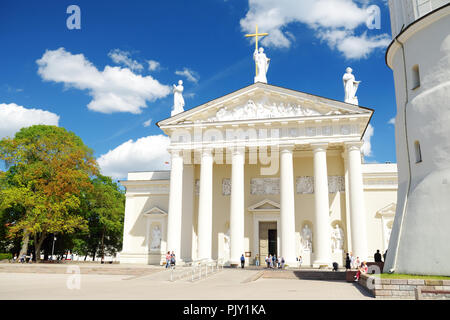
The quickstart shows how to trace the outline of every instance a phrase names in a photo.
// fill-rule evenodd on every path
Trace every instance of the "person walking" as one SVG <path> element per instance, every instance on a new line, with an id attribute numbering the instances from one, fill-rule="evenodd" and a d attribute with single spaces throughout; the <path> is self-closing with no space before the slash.
<path id="1" fill-rule="evenodd" d="M 260 265 L 259 256 L 260 255 L 256 254 L 255 259 L 255 265 L 258 266 Z"/>
<path id="2" fill-rule="evenodd" d="M 298 263 L 298 267 L 301 268 L 302 262 L 302 256 L 299 256 L 297 259 Z"/>
<path id="3" fill-rule="evenodd" d="M 350 252 L 351 270 L 352 269 L 356 268 L 355 263 L 355 257 L 354 257 L 352 252 Z"/>
<path id="4" fill-rule="evenodd" d="M 17 261 L 17 254 L 14 254 L 13 261 L 13 263 L 16 263 Z"/>
<path id="5" fill-rule="evenodd" d="M 165 257 L 166 263 L 165 267 L 166 269 L 170 267 L 170 262 L 171 258 L 170 251 L 168 251 Z"/>
<path id="6" fill-rule="evenodd" d="M 351 268 L 351 259 L 348 252 L 346 254 L 346 265 L 345 263 L 346 270 L 350 270 Z"/>
<path id="7" fill-rule="evenodd" d="M 32 263 L 33 259 L 33 253 L 30 253 L 29 263 Z"/>
<path id="8" fill-rule="evenodd" d="M 174 251 L 172 251 L 170 257 L 170 264 L 172 268 L 175 268 L 176 262 L 176 257 Z"/>
<path id="9" fill-rule="evenodd" d="M 275 268 L 276 268 L 276 263 L 277 259 L 276 255 L 273 255 L 272 258 L 272 267 Z"/>
<path id="10" fill-rule="evenodd" d="M 245 259 L 244 254 L 242 254 L 240 259 L 241 263 L 241 268 L 244 268 L 245 263 Z"/>
<path id="11" fill-rule="evenodd" d="M 266 267 L 269 268 L 270 268 L 269 256 L 266 256 L 265 259 Z"/>
<path id="12" fill-rule="evenodd" d="M 273 258 L 271 254 L 269 254 L 269 268 L 273 268 Z"/>
<path id="13" fill-rule="evenodd" d="M 281 257 L 281 269 L 284 269 L 285 264 L 285 260 L 284 257 Z"/>

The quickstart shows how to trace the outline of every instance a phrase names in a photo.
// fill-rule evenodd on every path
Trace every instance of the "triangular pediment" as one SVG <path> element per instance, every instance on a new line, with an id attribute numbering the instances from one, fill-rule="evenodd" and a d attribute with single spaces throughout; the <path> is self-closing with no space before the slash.
<path id="1" fill-rule="evenodd" d="M 248 210 L 251 212 L 270 212 L 279 211 L 280 209 L 280 204 L 268 199 L 265 199 L 249 207 Z"/>
<path id="2" fill-rule="evenodd" d="M 372 110 L 354 105 L 301 92 L 262 83 L 256 83 L 227 95 L 204 104 L 181 113 L 165 120 L 158 122 L 159 127 L 181 124 L 212 123 L 216 123 L 268 119 L 299 118 L 304 118 L 326 116 L 336 116 L 360 114 L 366 114 L 371 115 Z"/>
<path id="3" fill-rule="evenodd" d="M 167 214 L 167 212 L 155 206 L 148 210 L 143 213 L 144 216 L 166 216 Z"/>

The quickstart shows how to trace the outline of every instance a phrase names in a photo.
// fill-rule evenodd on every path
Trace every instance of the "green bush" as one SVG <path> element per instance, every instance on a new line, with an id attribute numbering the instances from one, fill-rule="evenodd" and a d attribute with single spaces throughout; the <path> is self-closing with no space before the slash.
<path id="1" fill-rule="evenodd" d="M 8 259 L 8 260 L 12 259 L 12 254 L 10 253 L 0 253 L 0 260 L 3 260 Z"/>

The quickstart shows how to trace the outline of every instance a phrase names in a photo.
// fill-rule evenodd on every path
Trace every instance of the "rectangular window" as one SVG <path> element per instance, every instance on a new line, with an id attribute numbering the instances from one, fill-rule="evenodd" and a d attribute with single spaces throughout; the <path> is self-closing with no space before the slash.
<path id="1" fill-rule="evenodd" d="M 414 145 L 415 147 L 416 163 L 420 163 L 422 162 L 422 158 L 421 151 L 420 143 L 419 141 L 415 141 Z"/>
<path id="2" fill-rule="evenodd" d="M 420 87 L 420 76 L 419 67 L 418 65 L 414 65 L 412 69 L 412 90 L 416 89 Z"/>

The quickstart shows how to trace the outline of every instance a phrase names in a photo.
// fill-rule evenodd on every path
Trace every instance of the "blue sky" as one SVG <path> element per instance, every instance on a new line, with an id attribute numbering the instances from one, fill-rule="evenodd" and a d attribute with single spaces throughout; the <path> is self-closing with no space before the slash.
<path id="1" fill-rule="evenodd" d="M 266 0 L 126 1 L 42 1 L 2 0 L 0 7 L 0 137 L 13 134 L 22 126 L 39 122 L 58 125 L 76 133 L 95 153 L 105 173 L 121 179 L 128 170 L 170 169 L 164 163 L 167 156 L 163 153 L 167 141 L 155 123 L 170 116 L 173 100 L 170 87 L 180 79 L 184 81 L 186 110 L 251 84 L 254 76 L 253 44 L 244 36 L 257 21 L 261 32 L 269 32 L 270 36 L 262 44 L 271 61 L 267 83 L 343 101 L 342 77 L 347 66 L 351 66 L 357 79 L 362 81 L 358 94 L 360 105 L 376 110 L 371 123 L 374 129 L 371 141 L 371 155 L 366 157 L 367 162 L 396 162 L 394 128 L 389 122 L 396 114 L 395 95 L 392 71 L 385 65 L 384 54 L 391 35 L 388 9 L 383 0 Z M 364 22 L 367 5 L 378 5 L 381 9 L 381 29 L 368 29 Z M 66 9 L 73 3 L 81 8 L 81 30 L 68 30 Z M 140 152 L 150 145 L 151 152 Z"/>

